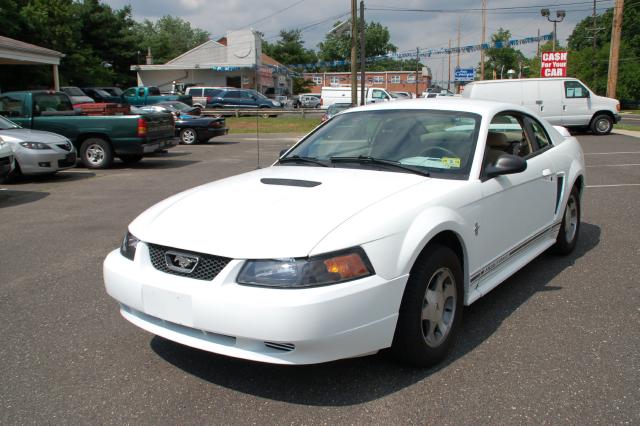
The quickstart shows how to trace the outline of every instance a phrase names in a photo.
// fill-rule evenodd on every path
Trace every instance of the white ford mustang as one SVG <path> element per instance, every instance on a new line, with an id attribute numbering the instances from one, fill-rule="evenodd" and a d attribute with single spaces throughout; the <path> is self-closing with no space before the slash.
<path id="1" fill-rule="evenodd" d="M 580 205 L 585 169 L 581 146 L 562 128 L 555 128 L 521 107 L 493 102 L 441 98 L 436 100 L 408 100 L 349 109 L 331 119 L 299 142 L 270 167 L 213 182 L 170 197 L 147 210 L 131 223 L 121 247 L 108 255 L 104 263 L 105 290 L 120 303 L 121 314 L 132 323 L 156 335 L 203 350 L 251 360 L 285 364 L 317 363 L 372 353 L 389 346 L 400 361 L 421 366 L 433 365 L 446 356 L 460 323 L 464 305 L 471 304 L 550 247 L 563 255 L 574 250 L 580 229 Z M 184 217 L 197 218 L 185 223 Z"/>

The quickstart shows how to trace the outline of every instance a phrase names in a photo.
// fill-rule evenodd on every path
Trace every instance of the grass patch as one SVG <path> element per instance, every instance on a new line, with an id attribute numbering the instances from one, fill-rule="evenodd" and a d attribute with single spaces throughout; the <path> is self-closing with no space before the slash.
<path id="1" fill-rule="evenodd" d="M 626 130 L 631 131 L 639 131 L 640 133 L 640 126 L 629 125 L 621 124 L 614 124 L 614 129 Z"/>
<path id="2" fill-rule="evenodd" d="M 303 117 L 280 116 L 282 117 L 270 117 L 266 118 L 260 117 L 244 117 L 227 117 L 226 122 L 231 134 L 242 133 L 256 133 L 256 125 L 258 125 L 260 133 L 295 133 L 302 134 L 307 133 L 320 124 L 321 120 L 319 116 L 301 118 Z"/>
<path id="3" fill-rule="evenodd" d="M 640 110 L 624 110 L 621 112 L 625 113 L 636 114 L 640 114 Z"/>

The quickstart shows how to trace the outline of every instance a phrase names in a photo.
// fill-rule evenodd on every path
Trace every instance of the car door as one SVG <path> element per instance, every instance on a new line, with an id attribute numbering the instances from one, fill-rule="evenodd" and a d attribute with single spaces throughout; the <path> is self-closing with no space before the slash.
<path id="1" fill-rule="evenodd" d="M 557 187 L 554 178 L 553 164 L 546 152 L 549 147 L 543 150 L 539 149 L 528 128 L 528 116 L 514 111 L 495 115 L 488 133 L 483 169 L 500 154 L 518 155 L 526 160 L 527 168 L 523 172 L 489 178 L 484 173 L 481 177 L 482 196 L 479 207 L 478 236 L 477 241 L 478 265 L 488 265 L 498 261 L 506 261 L 512 251 L 529 243 L 546 230 L 553 221 Z M 508 127 L 503 123 L 507 120 L 511 121 Z"/>
<path id="2" fill-rule="evenodd" d="M 579 82 L 574 80 L 564 81 L 563 89 L 562 112 L 562 126 L 585 126 L 589 124 L 592 115 L 591 110 L 591 102 L 589 90 Z"/>
<path id="3" fill-rule="evenodd" d="M 223 106 L 226 108 L 243 108 L 241 96 L 241 91 L 237 90 L 229 90 L 222 96 L 223 102 Z"/>
<path id="4" fill-rule="evenodd" d="M 250 92 L 246 91 L 242 91 L 240 92 L 241 96 L 241 102 L 243 106 L 243 107 L 252 108 L 258 108 L 259 106 L 259 99 Z"/>
<path id="5" fill-rule="evenodd" d="M 138 101 L 140 100 L 137 97 L 137 88 L 130 88 L 126 90 L 125 90 L 123 94 L 123 97 L 128 104 L 131 105 L 136 106 L 140 104 Z"/>
<path id="6" fill-rule="evenodd" d="M 562 111 L 563 105 L 563 91 L 562 80 L 539 80 L 538 91 L 540 97 L 536 99 L 540 102 L 540 111 L 537 113 L 554 125 L 562 125 L 562 119 L 563 115 Z"/>

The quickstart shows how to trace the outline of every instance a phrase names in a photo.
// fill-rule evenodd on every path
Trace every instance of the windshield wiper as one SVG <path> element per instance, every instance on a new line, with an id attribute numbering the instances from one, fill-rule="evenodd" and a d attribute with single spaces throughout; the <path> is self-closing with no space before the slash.
<path id="1" fill-rule="evenodd" d="M 382 159 L 376 158 L 369 156 L 361 156 L 354 157 L 331 157 L 330 159 L 332 163 L 361 163 L 381 165 L 387 166 L 399 169 L 427 177 L 431 176 L 429 172 L 417 169 L 414 167 L 402 164 L 396 161 Z"/>
<path id="2" fill-rule="evenodd" d="M 316 158 L 314 157 L 309 157 L 294 155 L 295 156 L 280 158 L 277 163 L 287 163 L 291 162 L 308 163 L 315 164 L 324 167 L 329 167 L 328 164 L 322 162 Z"/>

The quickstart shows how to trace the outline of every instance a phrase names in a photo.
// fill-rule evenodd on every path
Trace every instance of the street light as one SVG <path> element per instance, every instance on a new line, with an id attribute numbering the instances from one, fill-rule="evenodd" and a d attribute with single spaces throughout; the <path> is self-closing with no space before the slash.
<path id="1" fill-rule="evenodd" d="M 556 43 L 557 35 L 556 28 L 558 22 L 562 22 L 566 15 L 566 12 L 563 10 L 556 10 L 556 18 L 558 19 L 551 18 L 550 9 L 544 8 L 540 10 L 542 16 L 547 18 L 548 21 L 553 22 L 553 51 L 557 50 L 556 49 Z"/>

